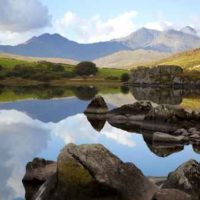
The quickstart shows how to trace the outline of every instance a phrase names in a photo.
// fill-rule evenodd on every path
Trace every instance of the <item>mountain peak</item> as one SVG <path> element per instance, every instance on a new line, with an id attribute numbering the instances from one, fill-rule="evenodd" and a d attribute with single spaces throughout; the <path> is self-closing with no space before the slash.
<path id="1" fill-rule="evenodd" d="M 190 26 L 185 26 L 187 27 L 182 28 L 180 31 L 184 33 L 197 36 L 197 32 L 194 28 Z"/>
<path id="2" fill-rule="evenodd" d="M 64 42 L 69 41 L 68 39 L 56 33 L 52 34 L 48 33 L 44 33 L 44 34 L 37 36 L 35 36 L 30 39 L 23 44 L 28 44 L 38 42 L 53 42 L 51 41 L 57 42 L 55 41 L 60 42 Z"/>

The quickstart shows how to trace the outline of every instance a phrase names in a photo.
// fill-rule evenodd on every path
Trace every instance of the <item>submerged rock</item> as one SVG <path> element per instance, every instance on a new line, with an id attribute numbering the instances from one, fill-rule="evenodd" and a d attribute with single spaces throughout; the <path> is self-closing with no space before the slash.
<path id="1" fill-rule="evenodd" d="M 153 135 L 153 143 L 158 143 L 163 144 L 161 143 L 168 144 L 184 144 L 188 142 L 189 142 L 189 138 L 186 136 L 181 135 L 177 136 L 170 135 L 165 133 L 155 132 Z"/>
<path id="2" fill-rule="evenodd" d="M 103 97 L 99 96 L 96 96 L 91 102 L 88 106 L 85 112 L 85 114 L 106 114 L 108 112 L 108 108 L 107 105 L 104 100 Z"/>
<path id="3" fill-rule="evenodd" d="M 193 160 L 190 160 L 179 167 L 173 172 L 168 175 L 168 179 L 167 180 L 164 184 L 163 188 L 174 188 L 179 189 L 183 191 L 192 195 L 193 199 L 199 200 L 200 198 L 200 189 L 199 191 L 200 185 L 200 165 L 197 161 Z"/>
<path id="4" fill-rule="evenodd" d="M 157 192 L 156 193 L 154 196 L 152 200 L 192 200 L 191 196 L 186 193 L 179 190 L 173 189 L 163 189 L 161 190 L 160 190 Z"/>

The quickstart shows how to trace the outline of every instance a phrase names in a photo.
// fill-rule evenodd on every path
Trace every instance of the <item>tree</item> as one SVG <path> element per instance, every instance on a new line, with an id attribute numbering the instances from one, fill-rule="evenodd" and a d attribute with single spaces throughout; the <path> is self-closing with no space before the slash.
<path id="1" fill-rule="evenodd" d="M 122 74 L 121 78 L 121 82 L 128 82 L 130 78 L 130 74 L 126 73 Z"/>
<path id="2" fill-rule="evenodd" d="M 93 63 L 88 61 L 83 61 L 85 62 L 81 62 L 77 65 L 76 65 L 75 69 L 75 73 L 78 75 L 82 76 L 86 75 L 84 76 L 95 75 L 98 71 L 98 67 L 97 69 L 96 64 Z"/>

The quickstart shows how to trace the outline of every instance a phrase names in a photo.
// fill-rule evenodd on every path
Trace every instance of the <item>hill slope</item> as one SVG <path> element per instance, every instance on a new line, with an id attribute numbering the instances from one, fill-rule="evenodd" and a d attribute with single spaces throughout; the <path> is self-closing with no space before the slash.
<path id="1" fill-rule="evenodd" d="M 45 61 L 54 63 L 58 63 L 65 64 L 74 65 L 78 63 L 77 61 L 68 59 L 56 58 L 47 58 L 35 57 L 31 57 L 16 55 L 12 54 L 0 53 L 0 65 L 7 67 L 12 67 L 13 65 L 22 64 L 31 64 L 31 65 L 35 62 L 41 61 Z"/>
<path id="2" fill-rule="evenodd" d="M 200 72 L 200 49 L 196 49 L 194 50 L 188 51 L 181 53 L 177 54 L 166 59 L 164 59 L 155 63 L 155 64 L 160 65 L 178 65 L 187 70 L 199 70 Z"/>
<path id="3" fill-rule="evenodd" d="M 171 54 L 167 53 L 148 50 L 137 50 L 133 51 L 120 51 L 102 58 L 92 61 L 96 63 L 98 67 L 115 68 L 128 68 L 140 65 L 144 65 L 150 62 L 154 62 L 161 59 L 168 57 Z"/>

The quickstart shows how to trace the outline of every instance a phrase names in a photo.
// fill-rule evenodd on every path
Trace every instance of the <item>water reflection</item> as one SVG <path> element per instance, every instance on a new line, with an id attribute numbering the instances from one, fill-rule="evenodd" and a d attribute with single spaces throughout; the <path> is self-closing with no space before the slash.
<path id="1" fill-rule="evenodd" d="M 128 89 L 117 87 L 104 88 L 98 87 L 55 87 L 53 88 L 44 86 L 39 88 L 35 87 L 6 88 L 2 87 L 0 94 L 0 101 L 5 102 L 0 104 L 0 199 L 5 200 L 24 200 L 24 189 L 21 181 L 25 172 L 25 165 L 35 157 L 41 157 L 51 160 L 56 160 L 60 150 L 68 143 L 73 142 L 77 144 L 88 143 L 101 143 L 124 161 L 129 162 L 134 162 L 146 175 L 157 176 L 165 176 L 168 172 L 173 170 L 182 163 L 192 158 L 200 160 L 199 155 L 200 149 L 198 145 L 190 146 L 157 146 L 152 141 L 151 134 L 142 130 L 136 125 L 128 125 L 120 127 L 107 122 L 102 118 L 93 119 L 93 117 L 82 114 L 89 102 L 97 93 L 101 93 L 109 105 L 109 109 L 129 103 L 132 103 L 138 99 L 148 99 L 156 101 L 155 96 L 159 96 L 157 92 L 145 92 L 141 89 L 136 92 L 131 90 L 135 96 L 135 99 Z M 178 92 L 173 97 L 178 100 L 167 100 L 167 102 L 176 103 L 184 102 L 184 98 L 192 95 L 188 92 Z M 41 98 L 46 100 L 40 100 L 14 101 L 21 99 L 30 99 Z M 48 98 L 57 98 L 59 97 L 66 97 L 61 99 L 47 100 Z M 198 93 L 195 93 L 195 97 L 198 101 Z M 160 94 L 159 103 L 161 98 L 164 94 Z M 123 94 L 119 92 L 123 89 Z"/>
<path id="2" fill-rule="evenodd" d="M 189 90 L 166 88 L 148 88 L 136 87 L 114 86 L 105 87 L 101 86 L 86 86 L 82 85 L 72 86 L 59 86 L 41 85 L 39 86 L 32 86 L 10 87 L 0 86 L 0 102 L 6 102 L 19 100 L 30 99 L 48 99 L 66 97 L 75 97 L 81 100 L 88 101 L 92 99 L 99 93 L 106 95 L 121 94 L 126 95 L 131 94 L 133 99 L 140 100 L 149 100 L 155 103 L 160 104 L 165 104 L 178 105 L 182 103 L 185 98 L 190 100 L 196 98 L 200 97 L 200 90 Z"/>

